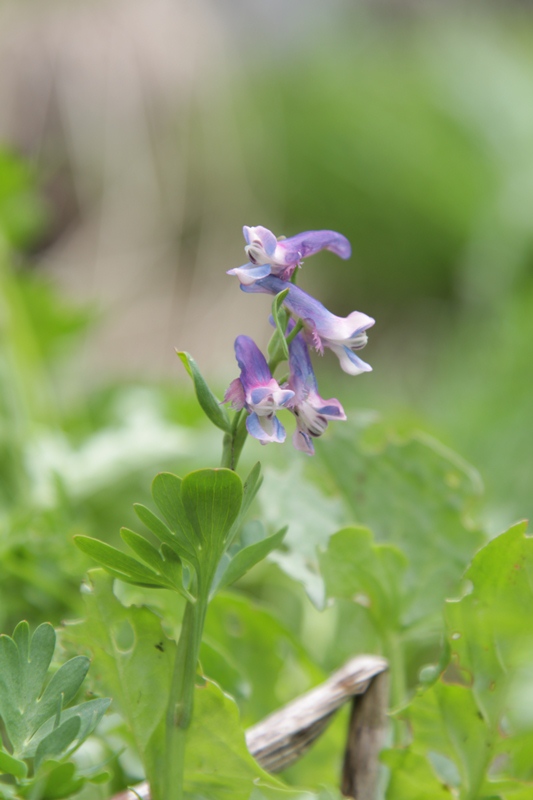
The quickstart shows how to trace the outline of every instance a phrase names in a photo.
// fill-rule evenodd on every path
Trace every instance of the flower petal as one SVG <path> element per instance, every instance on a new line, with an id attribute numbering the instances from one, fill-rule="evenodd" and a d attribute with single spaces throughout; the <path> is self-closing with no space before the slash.
<path id="1" fill-rule="evenodd" d="M 269 385 L 272 378 L 272 376 L 264 356 L 253 340 L 249 336 L 239 335 L 235 341 L 235 354 L 241 373 L 240 379 L 246 395 L 251 391 L 259 386 Z"/>
<path id="2" fill-rule="evenodd" d="M 271 273 L 271 268 L 269 264 L 265 264 L 255 265 L 251 263 L 227 271 L 227 274 L 237 276 L 241 284 L 247 285 L 252 284 L 256 281 L 267 276 Z"/>
<path id="3" fill-rule="evenodd" d="M 278 243 L 278 250 L 283 251 L 285 264 L 290 265 L 297 264 L 303 259 L 325 249 L 329 250 L 344 259 L 348 259 L 351 254 L 351 246 L 347 238 L 341 234 L 330 230 L 311 230 L 291 237 Z"/>
<path id="4" fill-rule="evenodd" d="M 365 372 L 372 372 L 372 367 L 361 359 L 348 347 L 344 345 L 329 344 L 330 349 L 336 354 L 339 359 L 341 369 L 348 374 L 355 376 Z"/>
<path id="5" fill-rule="evenodd" d="M 246 421 L 246 426 L 249 434 L 258 440 L 263 444 L 273 443 L 271 442 L 282 443 L 285 441 L 286 435 L 285 429 L 274 415 L 267 417 L 259 417 L 255 412 L 251 412 Z"/>
<path id="6" fill-rule="evenodd" d="M 237 378 L 232 381 L 225 394 L 223 402 L 226 403 L 231 403 L 233 409 L 237 411 L 241 410 L 245 404 L 245 393 L 240 378 Z"/>

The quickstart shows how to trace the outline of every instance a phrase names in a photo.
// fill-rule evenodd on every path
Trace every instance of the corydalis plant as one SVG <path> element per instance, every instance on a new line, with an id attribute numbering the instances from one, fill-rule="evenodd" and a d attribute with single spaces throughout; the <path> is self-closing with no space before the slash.
<path id="1" fill-rule="evenodd" d="M 248 433 L 263 444 L 285 441 L 285 431 L 276 414 L 288 409 L 297 420 L 293 441 L 297 449 L 311 455 L 314 451 L 313 439 L 323 434 L 330 420 L 343 420 L 347 418 L 338 400 L 321 398 L 310 358 L 311 347 L 321 353 L 328 347 L 339 357 L 342 369 L 353 375 L 372 369 L 354 354 L 367 343 L 366 331 L 375 321 L 357 310 L 344 319 L 333 315 L 318 301 L 293 284 L 303 258 L 327 249 L 346 259 L 352 251 L 346 237 L 332 231 L 310 231 L 281 241 L 263 227 L 244 227 L 248 264 L 228 272 L 238 277 L 244 291 L 273 294 L 272 319 L 275 328 L 266 356 L 249 336 L 241 335 L 235 340 L 235 351 L 241 374 L 232 381 L 221 404 L 214 395 L 190 354 L 178 353 L 195 386 L 198 402 L 211 422 L 224 432 L 221 468 L 198 470 L 180 478 L 167 472 L 156 476 L 151 490 L 159 515 L 144 506 L 135 506 L 139 519 L 151 533 L 147 535 L 124 529 L 121 536 L 133 555 L 83 535 L 76 538 L 78 546 L 102 565 L 114 577 L 131 584 L 175 591 L 186 601 L 172 672 L 164 700 L 147 743 L 142 730 L 136 739 L 144 742 L 142 753 L 153 800 L 183 800 L 187 772 L 186 745 L 193 716 L 195 677 L 207 606 L 217 590 L 232 583 L 281 544 L 286 528 L 249 544 L 239 533 L 248 509 L 262 482 L 259 463 L 243 483 L 235 471 Z M 274 373 L 284 363 L 288 365 L 288 376 L 277 380 Z M 231 418 L 224 404 L 230 403 L 234 412 Z"/>

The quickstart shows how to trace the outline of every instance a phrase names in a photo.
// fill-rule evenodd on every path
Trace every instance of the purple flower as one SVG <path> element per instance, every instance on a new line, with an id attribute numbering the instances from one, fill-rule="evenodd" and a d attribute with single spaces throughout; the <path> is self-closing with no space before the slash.
<path id="1" fill-rule="evenodd" d="M 296 286 L 271 275 L 250 285 L 241 285 L 241 289 L 248 293 L 264 293 L 275 295 L 288 288 L 289 292 L 283 303 L 291 313 L 302 320 L 307 337 L 318 352 L 322 354 L 325 346 L 331 349 L 339 359 L 341 368 L 348 374 L 355 375 L 373 370 L 370 366 L 360 359 L 353 351 L 364 347 L 367 342 L 366 330 L 374 324 L 374 319 L 358 311 L 354 311 L 345 318 L 336 316 L 330 312 L 318 301 Z"/>
<path id="2" fill-rule="evenodd" d="M 286 436 L 285 430 L 275 415 L 277 411 L 287 406 L 294 396 L 294 392 L 289 389 L 282 389 L 272 376 L 265 358 L 253 340 L 249 337 L 240 334 L 235 341 L 235 355 L 242 374 L 231 383 L 224 397 L 224 402 L 230 402 L 236 411 L 246 408 L 249 413 L 246 423 L 247 431 L 264 445 L 270 442 L 283 442 Z"/>
<path id="3" fill-rule="evenodd" d="M 314 447 L 312 439 L 322 435 L 327 428 L 329 420 L 346 420 L 346 416 L 340 403 L 337 399 L 323 400 L 318 393 L 316 379 L 312 366 L 307 345 L 302 335 L 298 333 L 289 346 L 289 354 L 290 376 L 288 385 L 294 392 L 294 398 L 290 401 L 289 408 L 296 418 L 297 427 L 293 436 L 293 443 L 296 448 L 310 455 L 314 455 Z"/>
<path id="4" fill-rule="evenodd" d="M 249 259 L 248 263 L 240 267 L 229 270 L 227 274 L 236 275 L 242 284 L 251 285 L 256 281 L 271 275 L 278 277 L 285 281 L 289 280 L 295 269 L 301 265 L 302 259 L 325 249 L 329 250 L 344 259 L 348 259 L 352 253 L 349 241 L 342 234 L 327 230 L 305 232 L 286 239 L 277 240 L 271 231 L 261 226 L 252 227 L 244 226 L 243 232 L 246 242 L 245 251 Z"/>

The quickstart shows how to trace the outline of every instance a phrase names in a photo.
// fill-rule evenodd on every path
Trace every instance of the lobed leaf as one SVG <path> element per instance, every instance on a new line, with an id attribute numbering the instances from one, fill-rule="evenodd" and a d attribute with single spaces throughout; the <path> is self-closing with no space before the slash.
<path id="1" fill-rule="evenodd" d="M 81 721 L 78 716 L 74 716 L 53 729 L 51 733 L 41 740 L 35 752 L 34 765 L 36 772 L 42 763 L 47 760 L 56 759 L 65 753 L 77 737 L 80 729 Z"/>
<path id="2" fill-rule="evenodd" d="M 231 559 L 227 565 L 216 588 L 221 589 L 233 583 L 241 577 L 254 566 L 264 559 L 267 555 L 280 546 L 289 527 L 286 526 L 276 533 L 238 551 Z"/>
<path id="3" fill-rule="evenodd" d="M 138 517 L 149 530 L 163 543 L 172 549 L 181 558 L 190 562 L 195 560 L 195 553 L 193 548 L 188 539 L 179 536 L 174 533 L 150 510 L 145 506 L 141 504 L 134 504 L 133 508 Z"/>
<path id="4" fill-rule="evenodd" d="M 115 577 L 128 582 L 148 587 L 160 587 L 162 583 L 158 576 L 151 570 L 141 564 L 135 559 L 108 544 L 86 536 L 79 535 L 74 537 L 75 544 L 84 552 L 95 560 Z"/>

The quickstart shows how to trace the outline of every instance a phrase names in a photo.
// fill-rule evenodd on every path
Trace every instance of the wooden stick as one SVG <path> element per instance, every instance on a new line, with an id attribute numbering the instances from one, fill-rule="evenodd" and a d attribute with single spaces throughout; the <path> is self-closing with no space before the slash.
<path id="1" fill-rule="evenodd" d="M 386 722 L 387 688 L 387 661 L 379 656 L 363 655 L 352 659 L 323 683 L 273 713 L 246 731 L 247 748 L 264 770 L 274 773 L 284 769 L 299 759 L 325 729 L 336 711 L 347 701 L 353 697 L 353 705 L 343 768 L 342 791 L 357 800 L 373 800 L 377 775 L 377 759 Z M 147 781 L 114 796 L 114 800 L 151 800 Z"/>

